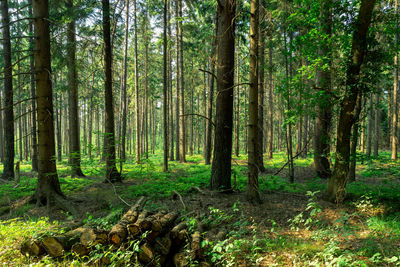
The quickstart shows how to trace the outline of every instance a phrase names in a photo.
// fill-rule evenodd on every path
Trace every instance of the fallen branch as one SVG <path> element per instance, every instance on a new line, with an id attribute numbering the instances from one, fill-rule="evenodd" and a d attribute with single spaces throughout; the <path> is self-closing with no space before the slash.
<path id="1" fill-rule="evenodd" d="M 184 210 L 186 210 L 186 206 L 181 195 L 176 191 L 175 190 L 173 191 L 174 195 L 178 197 L 182 205 Z"/>
<path id="2" fill-rule="evenodd" d="M 292 160 L 296 159 L 297 157 L 303 153 L 303 152 L 308 146 L 312 137 L 310 137 L 304 147 L 293 157 L 292 156 Z M 289 163 L 289 161 L 287 161 L 278 171 L 273 174 L 274 176 L 279 174 Z"/>

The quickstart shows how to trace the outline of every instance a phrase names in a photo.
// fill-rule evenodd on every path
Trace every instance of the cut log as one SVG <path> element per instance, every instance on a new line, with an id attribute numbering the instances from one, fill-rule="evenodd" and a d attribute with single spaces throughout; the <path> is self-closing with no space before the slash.
<path id="1" fill-rule="evenodd" d="M 136 204 L 129 209 L 124 215 L 121 219 L 119 223 L 113 226 L 113 227 L 108 235 L 108 238 L 110 242 L 116 246 L 120 246 L 125 240 L 126 239 L 128 234 L 127 229 L 127 225 L 135 223 L 138 217 L 138 214 L 144 200 L 144 197 L 141 197 L 136 203 Z"/>
<path id="2" fill-rule="evenodd" d="M 129 224 L 127 226 L 127 230 L 132 238 L 136 237 L 143 232 L 142 231 L 140 224 L 145 220 L 148 215 L 148 211 L 147 210 L 143 210 L 139 215 L 135 223 Z"/>
<path id="3" fill-rule="evenodd" d="M 42 241 L 41 244 L 49 255 L 52 257 L 60 257 L 64 255 L 64 247 L 61 242 L 59 242 L 55 237 L 47 236 L 49 237 L 45 237 Z"/>
<path id="4" fill-rule="evenodd" d="M 88 255 L 90 251 L 90 249 L 86 246 L 80 243 L 75 243 L 77 244 L 72 245 L 71 251 L 81 257 L 84 256 Z"/>
<path id="5" fill-rule="evenodd" d="M 161 255 L 165 255 L 169 254 L 172 244 L 172 242 L 169 236 L 164 236 L 164 237 L 156 239 L 154 249 L 156 253 Z"/>
<path id="6" fill-rule="evenodd" d="M 191 257 L 193 260 L 198 259 L 202 259 L 204 255 L 201 247 L 201 235 L 199 231 L 197 231 L 193 233 L 191 237 L 191 242 L 190 246 L 191 250 Z"/>
<path id="7" fill-rule="evenodd" d="M 36 256 L 42 255 L 45 252 L 42 246 L 40 246 L 40 243 L 35 240 L 31 239 L 26 239 L 21 245 L 21 246 L 20 250 L 23 255 Z"/>
<path id="8" fill-rule="evenodd" d="M 138 255 L 138 259 L 143 263 L 148 264 L 153 261 L 153 260 L 155 256 L 154 249 L 150 244 L 146 243 L 144 243 L 144 244 L 140 246 L 140 251 Z"/>
<path id="9" fill-rule="evenodd" d="M 80 243 L 87 247 L 96 245 L 97 244 L 106 244 L 108 240 L 108 236 L 107 231 L 101 230 L 87 229 L 81 234 L 80 239 Z"/>
<path id="10" fill-rule="evenodd" d="M 203 261 L 204 262 L 200 262 L 198 265 L 198 267 L 211 267 L 211 264 L 207 262 Z"/>
<path id="11" fill-rule="evenodd" d="M 181 222 L 174 227 L 173 228 L 170 233 L 170 235 L 172 239 L 173 240 L 177 239 L 181 230 L 183 230 L 187 228 L 187 225 L 186 221 L 183 221 Z"/>
<path id="12" fill-rule="evenodd" d="M 176 267 L 184 267 L 189 265 L 189 262 L 187 258 L 183 252 L 179 252 L 181 253 L 176 253 L 173 257 L 173 262 Z"/>
<path id="13" fill-rule="evenodd" d="M 165 211 L 161 211 L 153 215 L 147 217 L 142 220 L 139 224 L 142 231 L 143 232 L 151 229 L 153 231 L 161 231 L 162 227 L 160 223 L 159 222 L 160 219 L 168 213 Z"/>

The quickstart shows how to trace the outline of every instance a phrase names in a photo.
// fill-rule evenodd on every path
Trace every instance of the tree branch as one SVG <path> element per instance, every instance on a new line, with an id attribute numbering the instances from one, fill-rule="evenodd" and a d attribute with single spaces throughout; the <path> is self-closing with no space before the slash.
<path id="1" fill-rule="evenodd" d="M 200 114 L 193 113 L 191 114 L 186 114 L 180 115 L 180 117 L 191 116 L 198 116 L 208 120 L 209 122 L 210 120 L 210 122 L 215 128 L 215 125 L 213 121 L 209 118 L 205 116 Z"/>

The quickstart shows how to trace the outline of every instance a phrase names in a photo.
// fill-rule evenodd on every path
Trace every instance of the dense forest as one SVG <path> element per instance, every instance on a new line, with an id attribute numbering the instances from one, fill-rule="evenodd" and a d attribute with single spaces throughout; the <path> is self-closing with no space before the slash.
<path id="1" fill-rule="evenodd" d="M 282 0 L 151 0 L 1 0 L 0 80 L 0 264 L 7 266 L 302 266 L 398 266 L 400 262 L 400 164 L 398 159 L 400 127 L 399 86 L 399 0 Z"/>

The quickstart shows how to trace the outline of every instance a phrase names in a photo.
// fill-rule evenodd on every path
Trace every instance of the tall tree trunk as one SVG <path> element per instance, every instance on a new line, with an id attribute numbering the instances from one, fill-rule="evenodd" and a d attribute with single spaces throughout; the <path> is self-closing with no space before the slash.
<path id="1" fill-rule="evenodd" d="M 37 101 L 38 137 L 38 182 L 34 197 L 36 201 L 37 205 L 44 204 L 50 205 L 54 199 L 60 205 L 59 199 L 64 196 L 61 190 L 56 168 L 54 130 L 51 72 L 50 37 L 49 20 L 49 8 L 48 0 L 34 0 L 33 5 L 34 29 L 35 40 L 34 47 L 34 58 L 36 77 Z"/>
<path id="2" fill-rule="evenodd" d="M 91 159 L 92 159 L 92 147 L 93 149 L 92 141 L 93 123 L 93 95 L 91 95 L 90 98 L 89 109 L 88 130 L 88 158 Z"/>
<path id="3" fill-rule="evenodd" d="M 69 101 L 68 99 L 69 107 L 69 119 L 70 147 L 69 151 L 72 175 L 77 176 L 84 176 L 84 175 L 81 169 L 80 135 L 79 115 L 78 98 L 77 70 L 76 69 L 76 40 L 75 35 L 76 35 L 73 0 L 68 0 L 66 4 L 68 10 L 71 17 L 67 27 L 67 50 L 68 72 L 68 82 L 69 88 L 68 93 Z"/>
<path id="4" fill-rule="evenodd" d="M 318 51 L 319 56 L 326 58 L 325 62 L 322 62 L 317 71 L 316 78 L 316 86 L 320 92 L 323 92 L 320 97 L 317 107 L 317 115 L 315 119 L 314 140 L 313 142 L 314 146 L 314 164 L 317 175 L 322 178 L 328 178 L 331 176 L 330 163 L 329 156 L 330 158 L 330 141 L 332 122 L 332 117 L 331 82 L 331 73 L 330 69 L 331 63 L 331 58 L 330 53 L 331 47 L 327 40 L 329 40 L 332 33 L 332 20 L 331 7 L 332 3 L 331 0 L 327 1 L 321 0 L 320 15 L 320 25 L 324 34 L 327 38 L 320 41 L 320 45 Z"/>
<path id="5" fill-rule="evenodd" d="M 391 143 L 391 160 L 397 160 L 398 156 L 398 151 L 397 153 L 398 147 L 398 102 L 399 80 L 399 59 L 398 52 L 396 48 L 394 60 L 394 83 L 392 97 L 393 101 L 392 102 L 392 120 Z M 395 7 L 396 25 L 396 29 L 398 29 L 399 19 L 399 7 L 398 0 L 395 0 Z M 396 30 L 395 39 L 395 44 L 397 49 L 399 44 L 399 35 Z"/>
<path id="6" fill-rule="evenodd" d="M 374 126 L 374 156 L 378 156 L 379 154 L 379 150 L 380 124 L 381 111 L 379 105 L 380 99 L 380 95 L 378 92 L 375 96 L 375 107 Z"/>
<path id="7" fill-rule="evenodd" d="M 259 21 L 260 27 L 257 24 L 258 38 L 257 43 L 255 44 L 258 54 L 256 59 L 258 66 L 258 79 L 257 83 L 258 93 L 258 115 L 257 119 L 258 129 L 256 151 L 256 160 L 259 172 L 265 172 L 263 157 L 263 146 L 264 135 L 263 131 L 264 119 L 264 70 L 265 58 L 264 47 L 265 39 L 264 41 L 265 33 L 263 21 Z M 258 0 L 256 4 L 260 6 L 257 8 L 259 13 L 258 16 L 263 20 L 265 13 L 264 1 Z"/>
<path id="8" fill-rule="evenodd" d="M 184 84 L 184 75 L 183 48 L 183 44 L 182 21 L 183 17 L 182 8 L 182 0 L 177 0 L 178 6 L 179 17 L 178 24 L 178 30 L 177 34 L 179 38 L 179 66 L 180 70 L 179 74 L 180 86 L 180 109 L 179 111 L 180 115 L 179 119 L 180 127 L 180 159 L 179 157 L 180 162 L 186 162 L 186 125 L 185 108 L 184 93 L 185 89 Z"/>
<path id="9" fill-rule="evenodd" d="M 60 92 L 59 104 L 57 108 L 56 106 L 56 112 L 58 109 L 58 114 L 56 114 L 56 121 L 57 139 L 57 159 L 60 163 L 62 160 L 62 142 L 61 138 L 62 132 L 61 128 L 62 110 L 62 105 L 61 107 L 62 99 L 62 92 Z"/>
<path id="10" fill-rule="evenodd" d="M 106 166 L 106 174 L 105 181 L 113 183 L 121 181 L 121 174 L 117 171 L 115 163 L 116 159 L 115 150 L 115 138 L 114 119 L 113 98 L 112 75 L 112 50 L 111 46 L 110 25 L 110 9 L 109 0 L 102 0 L 103 16 L 103 26 L 104 48 L 105 53 L 104 57 L 105 75 L 105 148 L 106 156 L 105 154 Z"/>
<path id="11" fill-rule="evenodd" d="M 135 92 L 135 96 L 136 124 L 136 162 L 140 164 L 141 158 L 141 153 L 140 155 L 141 150 L 140 121 L 140 115 L 139 94 L 139 86 L 138 81 L 139 83 L 138 74 L 138 55 L 137 34 L 137 5 L 136 0 L 133 0 L 134 10 L 134 64 L 134 70 Z"/>
<path id="12" fill-rule="evenodd" d="M 350 147 L 351 151 L 350 152 L 350 165 L 348 177 L 349 182 L 351 182 L 355 181 L 356 175 L 357 152 L 358 133 L 360 121 L 359 120 L 359 115 L 361 111 L 362 107 L 362 98 L 361 94 L 357 101 L 355 109 L 355 113 L 357 118 L 354 124 L 353 124 L 351 140 Z"/>
<path id="13" fill-rule="evenodd" d="M 169 134 L 170 140 L 169 144 L 170 150 L 170 155 L 169 157 L 172 162 L 174 159 L 174 141 L 175 143 L 174 136 L 174 107 L 173 99 L 172 66 L 172 44 L 173 43 L 169 42 L 168 51 L 168 71 L 169 97 L 169 101 L 168 103 L 170 112 L 169 115 L 170 132 Z M 171 24 L 170 22 L 172 18 L 171 3 L 171 1 L 167 1 L 168 5 L 168 17 L 167 21 L 168 25 L 168 35 L 167 40 L 171 40 Z"/>
<path id="14" fill-rule="evenodd" d="M 168 44 L 167 33 L 168 5 L 167 0 L 164 0 L 163 29 L 163 127 L 163 156 L 164 154 L 163 161 L 163 172 L 168 172 L 168 125 L 167 121 L 168 113 L 168 98 L 167 94 L 168 84 L 167 74 L 168 74 L 167 64 Z"/>
<path id="15" fill-rule="evenodd" d="M 3 163 L 4 163 L 4 136 L 3 119 L 3 106 L 2 93 L 2 89 L 0 89 L 0 162 Z M 32 113 L 34 113 L 33 111 Z"/>
<path id="16" fill-rule="evenodd" d="M 240 85 L 240 80 L 239 76 L 240 72 L 240 59 L 239 52 L 240 48 L 239 47 L 240 43 L 239 42 L 239 38 L 237 38 L 236 57 L 236 82 L 237 86 L 236 91 L 237 89 L 236 100 L 236 111 L 235 138 L 235 156 L 238 157 L 240 152 L 239 153 L 240 147 L 239 148 L 240 131 Z"/>
<path id="17" fill-rule="evenodd" d="M 5 107 L 4 118 L 4 127 L 5 137 L 4 141 L 5 153 L 5 158 L 3 171 L 2 178 L 6 180 L 12 180 L 14 177 L 14 158 L 15 154 L 14 147 L 14 125 L 13 102 L 13 83 L 12 70 L 11 53 L 10 30 L 10 23 L 8 11 L 8 0 L 1 0 L 2 23 L 3 35 L 3 48 L 4 70 L 4 89 L 5 99 L 4 103 Z"/>
<path id="18" fill-rule="evenodd" d="M 123 83 L 121 95 L 122 95 L 121 104 L 122 104 L 121 109 L 122 116 L 121 120 L 120 149 L 121 153 L 120 154 L 121 166 L 120 164 L 122 170 L 122 163 L 126 160 L 126 142 L 127 120 L 127 70 L 128 66 L 127 61 L 128 54 L 129 20 L 129 0 L 125 0 L 125 5 L 126 10 L 125 17 L 125 27 L 124 44 L 123 67 Z"/>
<path id="19" fill-rule="evenodd" d="M 178 1 L 179 0 L 175 1 L 175 33 L 176 37 L 175 42 L 176 52 L 175 50 L 176 56 L 176 60 L 175 64 L 176 66 L 176 80 L 175 78 L 176 86 L 176 106 L 175 110 L 176 114 L 176 155 L 175 157 L 177 161 L 179 161 L 181 152 L 180 151 L 181 147 L 180 140 L 180 82 L 179 80 L 181 76 L 180 75 L 180 62 L 179 64 L 180 58 L 179 53 L 180 49 L 179 32 L 179 22 L 178 24 L 179 12 Z"/>
<path id="20" fill-rule="evenodd" d="M 250 3 L 250 75 L 249 79 L 250 83 L 249 100 L 249 115 L 248 136 L 249 140 L 248 151 L 248 166 L 247 191 L 247 197 L 251 202 L 260 203 L 261 199 L 258 190 L 258 174 L 260 166 L 259 153 L 262 152 L 262 147 L 260 147 L 259 130 L 260 123 L 258 118 L 260 110 L 258 100 L 259 102 L 259 70 L 258 72 L 259 64 L 258 60 L 259 58 L 259 47 L 258 49 L 259 41 L 259 0 L 251 0 Z"/>
<path id="21" fill-rule="evenodd" d="M 373 121 L 373 96 L 371 92 L 369 100 L 368 119 L 367 132 L 367 150 L 366 154 L 369 158 L 371 156 L 372 146 L 372 133 L 373 127 L 372 129 Z"/>
<path id="22" fill-rule="evenodd" d="M 329 181 L 326 191 L 326 198 L 333 202 L 342 203 L 345 196 L 349 168 L 350 150 L 350 137 L 351 127 L 357 118 L 354 111 L 358 97 L 360 97 L 360 90 L 359 85 L 361 64 L 363 63 L 367 48 L 367 34 L 372 17 L 372 13 L 376 0 L 362 0 L 358 17 L 355 26 L 352 42 L 352 47 L 347 64 L 346 81 L 346 89 L 344 97 L 340 104 L 340 112 L 337 131 L 336 157 L 333 174 Z"/>
<path id="23" fill-rule="evenodd" d="M 205 165 L 209 165 L 211 161 L 212 143 L 212 134 L 213 126 L 212 122 L 213 116 L 213 109 L 214 93 L 215 65 L 217 58 L 217 53 L 219 30 L 220 25 L 219 24 L 219 18 L 220 14 L 218 12 L 222 15 L 222 11 L 217 10 L 217 14 L 215 20 L 215 36 L 213 42 L 211 54 L 212 56 L 210 60 L 210 71 L 211 75 L 209 77 L 209 85 L 208 102 L 207 107 L 208 111 L 207 118 L 208 116 L 207 125 L 207 133 L 205 149 Z M 226 0 L 229 1 L 231 0 Z M 221 53 L 222 55 L 222 50 Z"/>
<path id="24" fill-rule="evenodd" d="M 227 189 L 231 189 L 231 168 L 232 146 L 233 109 L 234 66 L 235 50 L 235 22 L 236 0 L 220 0 L 217 9 L 218 23 L 218 52 L 217 75 L 217 89 L 216 110 L 215 133 L 214 151 L 213 158 L 210 185 L 211 189 L 217 189 L 222 187 Z"/>
<path id="25" fill-rule="evenodd" d="M 272 34 L 270 34 L 269 37 L 269 46 L 268 50 L 269 58 L 269 65 L 268 72 L 269 70 L 268 87 L 268 101 L 267 122 L 268 120 L 267 139 L 268 143 L 267 146 L 267 158 L 272 160 L 273 156 L 273 141 L 274 137 L 273 132 L 274 128 L 273 121 L 273 55 L 272 38 Z"/>
<path id="26" fill-rule="evenodd" d="M 144 86 L 145 88 L 145 93 L 144 114 L 144 124 L 145 146 L 145 158 L 148 159 L 149 149 L 149 144 L 148 146 L 149 141 L 148 134 L 148 98 L 149 90 L 148 85 L 149 53 L 149 47 L 148 26 L 149 22 L 148 17 L 148 12 L 147 10 L 148 6 L 146 6 L 145 17 L 145 23 L 144 27 L 145 33 L 144 39 L 145 45 L 145 78 L 144 76 L 145 82 Z M 164 123 L 167 123 L 163 126 L 168 129 L 168 117 L 167 115 L 167 121 Z M 168 101 L 164 102 L 167 106 L 168 109 Z M 166 100 L 168 98 L 167 94 L 166 96 Z M 168 139 L 166 140 L 167 144 L 168 144 Z M 168 145 L 167 146 L 167 150 L 168 149 Z M 167 53 L 167 51 L 164 52 Z M 168 137 L 168 133 L 167 136 Z"/>

